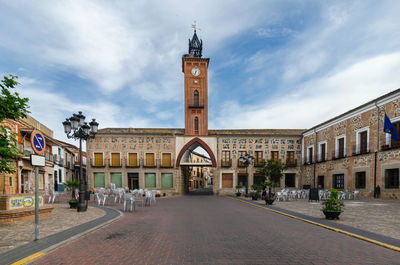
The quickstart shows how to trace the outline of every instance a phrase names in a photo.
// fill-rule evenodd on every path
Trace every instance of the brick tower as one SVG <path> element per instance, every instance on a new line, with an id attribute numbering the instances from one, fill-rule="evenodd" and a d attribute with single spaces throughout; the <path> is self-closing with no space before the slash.
<path id="1" fill-rule="evenodd" d="M 192 136 L 208 136 L 208 86 L 207 73 L 209 61 L 209 58 L 202 58 L 202 41 L 197 38 L 196 29 L 192 38 L 189 42 L 189 53 L 182 56 L 182 71 L 184 74 L 185 102 L 185 135 Z"/>

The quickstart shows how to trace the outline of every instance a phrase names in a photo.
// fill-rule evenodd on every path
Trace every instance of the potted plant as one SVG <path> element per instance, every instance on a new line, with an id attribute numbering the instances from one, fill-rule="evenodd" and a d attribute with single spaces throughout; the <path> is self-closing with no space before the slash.
<path id="1" fill-rule="evenodd" d="M 323 205 L 322 210 L 327 220 L 328 219 L 339 219 L 340 212 L 344 212 L 343 211 L 344 204 L 338 200 L 338 190 L 334 189 L 331 189 L 329 198 L 321 204 Z"/>
<path id="2" fill-rule="evenodd" d="M 240 188 L 241 190 L 242 186 L 240 185 L 236 185 L 236 187 L 235 187 L 237 191 L 236 192 L 236 196 L 239 197 L 241 196 Z"/>
<path id="3" fill-rule="evenodd" d="M 265 180 L 264 186 L 268 187 L 268 196 L 265 197 L 266 205 L 272 205 L 275 199 L 275 187 L 279 186 L 280 180 L 281 179 L 283 175 L 283 171 L 287 169 L 286 165 L 280 162 L 280 160 L 266 160 L 268 161 L 264 161 L 262 167 L 256 172 L 262 175 L 266 181 Z M 274 190 L 274 192 L 272 192 L 272 187 Z"/>
<path id="4" fill-rule="evenodd" d="M 274 186 L 272 182 L 270 181 L 265 181 L 265 187 L 269 187 L 268 195 L 267 196 L 266 195 L 264 199 L 266 203 L 266 205 L 272 205 L 275 200 L 275 193 L 272 193 L 270 188 Z"/>
<path id="5" fill-rule="evenodd" d="M 250 193 L 250 197 L 251 195 L 252 200 L 258 200 L 260 197 L 260 193 L 262 189 L 262 186 L 255 184 L 253 184 L 252 187 L 253 191 Z"/>
<path id="6" fill-rule="evenodd" d="M 70 208 L 77 208 L 78 203 L 78 199 L 77 201 L 76 198 L 75 190 L 79 188 L 79 180 L 67 180 L 64 184 L 67 189 L 71 191 L 71 196 L 73 197 L 69 201 Z"/>

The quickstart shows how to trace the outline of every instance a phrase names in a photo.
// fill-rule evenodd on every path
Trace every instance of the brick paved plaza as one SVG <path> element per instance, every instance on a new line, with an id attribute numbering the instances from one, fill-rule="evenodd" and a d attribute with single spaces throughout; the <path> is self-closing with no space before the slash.
<path id="1" fill-rule="evenodd" d="M 156 205 L 149 207 L 138 207 L 135 213 L 126 212 L 122 218 L 107 226 L 70 243 L 36 260 L 35 264 L 198 264 L 399 264 L 400 253 L 334 232 L 227 198 L 215 196 L 180 196 L 158 200 Z"/>

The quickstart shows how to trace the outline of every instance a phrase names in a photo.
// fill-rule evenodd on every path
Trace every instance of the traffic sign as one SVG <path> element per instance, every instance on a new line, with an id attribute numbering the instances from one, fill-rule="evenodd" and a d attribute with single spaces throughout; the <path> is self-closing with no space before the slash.
<path id="1" fill-rule="evenodd" d="M 39 131 L 35 130 L 31 133 L 31 139 L 30 137 L 31 145 L 33 150 L 36 154 L 41 155 L 44 153 L 46 146 L 45 138 L 43 134 Z"/>

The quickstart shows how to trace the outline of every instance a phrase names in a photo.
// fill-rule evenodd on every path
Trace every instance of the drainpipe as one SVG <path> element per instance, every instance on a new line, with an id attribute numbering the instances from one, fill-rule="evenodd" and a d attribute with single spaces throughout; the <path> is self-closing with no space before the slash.
<path id="1" fill-rule="evenodd" d="M 379 148 L 379 123 L 380 119 L 379 114 L 379 108 L 377 102 L 375 102 L 375 105 L 377 109 L 377 134 L 376 149 L 374 153 L 374 197 L 376 197 L 376 186 L 377 168 L 377 156 Z"/>
<path id="2" fill-rule="evenodd" d="M 304 134 L 302 134 L 301 143 L 301 157 L 300 166 L 300 170 L 299 175 L 300 173 L 300 179 L 299 188 L 302 189 L 303 187 L 302 177 L 303 171 L 304 155 Z"/>
<path id="3" fill-rule="evenodd" d="M 314 153 L 313 157 L 314 167 L 314 172 L 313 185 L 315 189 L 316 187 L 316 163 L 317 159 L 316 161 L 317 141 L 318 143 L 317 138 L 317 134 L 316 129 L 314 129 L 315 139 L 315 145 L 313 149 Z"/>

